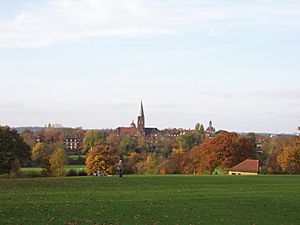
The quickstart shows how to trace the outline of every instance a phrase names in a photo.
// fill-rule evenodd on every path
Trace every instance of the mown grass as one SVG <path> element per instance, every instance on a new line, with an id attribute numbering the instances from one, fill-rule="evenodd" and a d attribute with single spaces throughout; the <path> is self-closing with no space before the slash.
<path id="1" fill-rule="evenodd" d="M 114 177 L 88 177 L 13 179 L 0 179 L 0 224 L 167 224 L 258 224 L 274 225 L 279 224 L 299 224 L 300 218 L 300 176 L 202 176 L 180 175 L 167 175 L 163 176 L 126 176 L 122 178 Z"/>

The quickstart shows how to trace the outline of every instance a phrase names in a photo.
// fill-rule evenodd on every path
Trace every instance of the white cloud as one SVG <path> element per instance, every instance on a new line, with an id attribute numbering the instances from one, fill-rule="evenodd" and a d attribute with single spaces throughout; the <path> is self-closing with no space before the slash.
<path id="1" fill-rule="evenodd" d="M 154 35 L 170 35 L 179 34 L 187 32 L 202 32 L 211 36 L 221 35 L 228 30 L 240 27 L 246 24 L 260 24 L 258 23 L 286 26 L 293 24 L 292 29 L 296 29 L 295 24 L 300 18 L 300 12 L 299 5 L 293 1 L 289 4 L 277 5 L 271 2 L 259 1 L 250 5 L 231 3 L 204 1 L 195 1 L 121 0 L 50 0 L 45 4 L 40 7 L 32 4 L 23 8 L 13 19 L 0 20 L 0 47 L 39 47 L 63 42 L 111 36 L 122 37 L 136 37 Z"/>

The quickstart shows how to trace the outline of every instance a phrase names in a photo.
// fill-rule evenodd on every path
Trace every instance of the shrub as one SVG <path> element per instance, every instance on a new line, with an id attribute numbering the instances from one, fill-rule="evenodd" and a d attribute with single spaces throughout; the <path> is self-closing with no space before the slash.
<path id="1" fill-rule="evenodd" d="M 76 170 L 72 169 L 71 169 L 67 172 L 66 176 L 77 176 L 78 175 Z"/>
<path id="2" fill-rule="evenodd" d="M 77 174 L 79 176 L 87 176 L 87 174 L 85 170 L 79 170 Z"/>

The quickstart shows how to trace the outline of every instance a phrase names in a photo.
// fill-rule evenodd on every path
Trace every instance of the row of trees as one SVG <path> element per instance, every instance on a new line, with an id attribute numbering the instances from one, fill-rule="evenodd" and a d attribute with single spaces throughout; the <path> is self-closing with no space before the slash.
<path id="1" fill-rule="evenodd" d="M 84 140 L 84 146 L 87 154 L 86 161 L 87 171 L 89 174 L 98 171 L 105 175 L 115 173 L 117 161 L 122 158 L 124 160 L 127 173 L 153 174 L 176 173 L 186 173 L 209 174 L 213 172 L 216 168 L 225 170 L 247 158 L 258 158 L 262 163 L 262 172 L 267 173 L 300 173 L 300 138 L 296 137 L 292 138 L 288 137 L 265 137 L 252 134 L 245 136 L 241 136 L 235 133 L 231 133 L 223 131 L 217 133 L 215 137 L 211 138 L 205 138 L 205 133 L 202 125 L 197 125 L 194 130 L 178 137 L 166 136 L 159 135 L 148 137 L 134 137 L 127 135 L 120 137 L 113 133 L 107 135 L 100 131 L 90 131 L 86 132 Z M 28 136 L 30 133 L 24 133 L 20 136 L 16 131 L 6 127 L 0 127 L 0 173 L 15 173 L 25 161 L 31 160 L 38 165 L 44 168 L 45 173 L 60 176 L 64 175 L 64 167 L 67 162 L 65 152 L 60 143 L 52 142 L 48 142 L 33 144 Z M 257 149 L 257 143 L 262 143 L 260 149 Z"/>
<path id="2" fill-rule="evenodd" d="M 31 159 L 39 164 L 43 168 L 45 173 L 49 175 L 59 176 L 63 176 L 65 173 L 64 167 L 66 163 L 66 155 L 64 149 L 60 148 L 55 149 L 49 148 L 43 143 L 37 143 L 32 149 L 24 140 L 17 131 L 6 126 L 2 128 L 0 125 L 0 174 L 8 173 L 12 175 L 17 175 L 20 168 L 25 162 Z"/>
<path id="3" fill-rule="evenodd" d="M 224 171 L 231 167 L 248 158 L 253 158 L 260 159 L 263 173 L 289 173 L 293 174 L 300 173 L 300 145 L 299 137 L 293 138 L 268 138 L 261 140 L 264 143 L 261 149 L 257 149 L 257 137 L 252 134 L 245 136 L 239 136 L 237 133 L 224 132 L 220 132 L 213 138 L 202 139 L 199 144 L 187 145 L 184 147 L 178 144 L 178 139 L 184 139 L 186 136 L 181 136 L 174 141 L 170 142 L 173 147 L 166 155 L 164 151 L 141 151 L 135 145 L 137 140 L 129 139 L 133 137 L 124 136 L 118 144 L 110 145 L 107 139 L 99 145 L 92 147 L 88 155 L 86 163 L 89 174 L 98 170 L 103 174 L 110 174 L 114 172 L 118 159 L 124 160 L 127 173 L 146 174 L 171 174 L 175 173 L 188 174 L 194 173 L 199 174 L 210 174 L 217 169 Z M 270 141 L 276 148 L 266 149 Z M 191 134 L 187 134 L 187 140 L 191 138 Z"/>

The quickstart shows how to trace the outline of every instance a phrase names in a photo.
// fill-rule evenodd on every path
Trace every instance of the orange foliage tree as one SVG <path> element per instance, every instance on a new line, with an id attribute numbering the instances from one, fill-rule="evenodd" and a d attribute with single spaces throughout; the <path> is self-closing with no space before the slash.
<path id="1" fill-rule="evenodd" d="M 117 154 L 115 149 L 110 146 L 106 146 L 101 145 L 91 148 L 86 158 L 86 165 L 87 173 L 90 175 L 94 173 L 95 171 L 97 174 L 98 170 L 102 175 L 106 175 L 113 174 L 115 171 L 118 160 Z"/>
<path id="2" fill-rule="evenodd" d="M 300 173 L 300 138 L 294 138 L 289 145 L 287 145 L 278 157 L 277 159 L 278 163 L 284 172 L 292 174 L 296 174 Z"/>
<path id="3" fill-rule="evenodd" d="M 197 173 L 212 173 L 215 168 L 219 167 L 223 169 L 229 168 L 238 163 L 248 158 L 253 157 L 255 146 L 255 142 L 247 137 L 241 137 L 234 133 L 222 132 L 213 138 L 207 139 L 201 144 L 193 149 L 190 153 L 190 158 L 192 162 L 190 165 L 190 170 L 193 170 Z"/>

